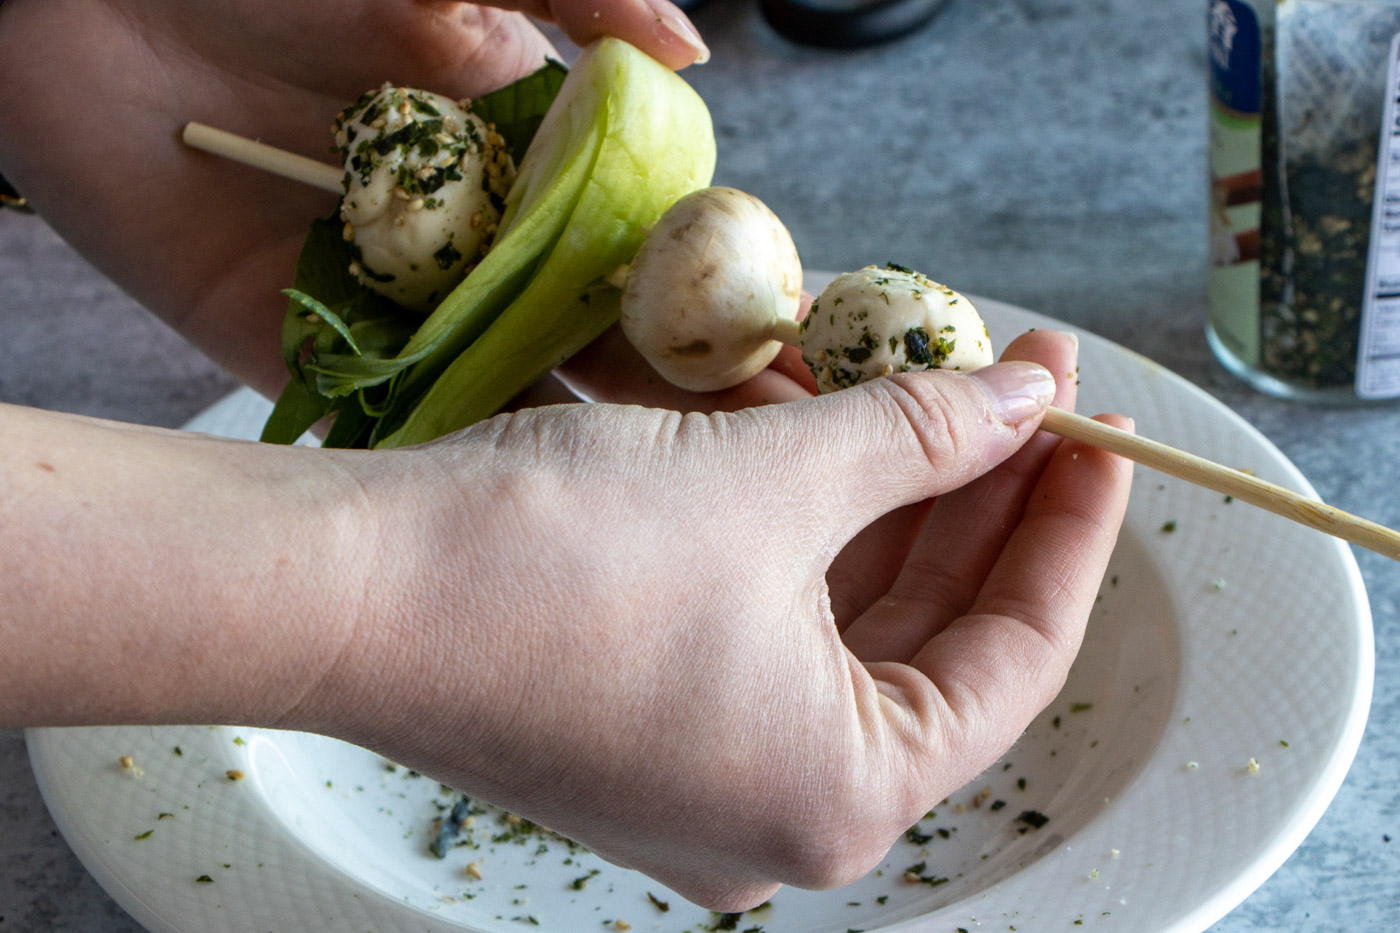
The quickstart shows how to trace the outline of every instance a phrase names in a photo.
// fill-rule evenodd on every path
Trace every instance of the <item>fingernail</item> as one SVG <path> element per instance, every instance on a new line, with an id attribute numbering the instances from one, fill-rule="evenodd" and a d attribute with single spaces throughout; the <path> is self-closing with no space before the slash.
<path id="1" fill-rule="evenodd" d="M 974 371 L 970 375 L 985 391 L 995 414 L 1004 422 L 1014 426 L 1041 413 L 1053 399 L 1056 389 L 1054 377 L 1041 365 L 1028 362 L 1014 361 L 993 364 Z"/>
<path id="2" fill-rule="evenodd" d="M 694 25 L 684 13 L 669 0 L 645 0 L 646 4 L 655 16 L 660 29 L 695 51 L 694 64 L 704 64 L 710 59 L 710 52 Z"/>

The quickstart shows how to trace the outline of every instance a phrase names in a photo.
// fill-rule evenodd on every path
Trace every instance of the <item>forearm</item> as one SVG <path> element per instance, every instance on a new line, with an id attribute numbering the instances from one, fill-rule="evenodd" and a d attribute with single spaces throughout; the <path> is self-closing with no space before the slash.
<path id="1" fill-rule="evenodd" d="M 117 723 L 238 722 L 274 725 L 334 663 L 354 624 L 356 594 L 339 581 L 363 579 L 354 566 L 367 520 L 358 488 L 334 456 L 314 451 L 249 444 L 0 405 L 0 593 L 0 726 Z"/>

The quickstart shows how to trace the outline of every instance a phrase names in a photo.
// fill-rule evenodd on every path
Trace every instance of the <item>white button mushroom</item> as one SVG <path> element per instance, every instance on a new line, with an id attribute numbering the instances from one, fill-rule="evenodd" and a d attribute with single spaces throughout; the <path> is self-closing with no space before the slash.
<path id="1" fill-rule="evenodd" d="M 993 363 L 993 351 L 985 325 L 971 303 L 957 292 L 909 269 L 891 264 L 883 269 L 874 265 L 836 277 L 816 300 L 802 326 L 801 343 L 804 360 L 816 375 L 820 392 L 824 393 L 897 372 L 928 369 L 972 370 Z"/>
<path id="2" fill-rule="evenodd" d="M 335 139 L 345 161 L 345 192 L 340 212 L 355 259 L 350 271 L 367 287 L 410 309 L 429 313 L 461 280 L 487 250 L 500 218 L 499 205 L 515 173 L 503 137 L 455 102 L 436 93 L 386 85 L 347 108 L 335 121 Z"/>
<path id="3" fill-rule="evenodd" d="M 627 338 L 670 383 L 692 391 L 712 391 L 738 384 L 765 368 L 781 350 L 781 340 L 796 336 L 795 320 L 800 307 L 802 269 L 792 237 L 771 210 L 754 196 L 731 188 L 715 187 L 697 190 L 677 201 L 650 232 L 627 272 L 621 304 L 621 323 Z"/>

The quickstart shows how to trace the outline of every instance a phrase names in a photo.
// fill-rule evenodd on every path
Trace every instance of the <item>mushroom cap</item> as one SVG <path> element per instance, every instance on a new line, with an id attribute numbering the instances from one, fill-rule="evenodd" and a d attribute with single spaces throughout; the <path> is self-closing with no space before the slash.
<path id="1" fill-rule="evenodd" d="M 678 200 L 653 228 L 629 268 L 621 302 L 621 324 L 629 340 L 667 381 L 690 391 L 714 391 L 741 383 L 766 367 L 783 346 L 770 336 L 776 318 L 797 319 L 802 287 L 801 263 L 790 234 L 768 207 L 751 195 L 731 188 L 713 187 L 698 190 Z"/>
<path id="2" fill-rule="evenodd" d="M 387 85 L 363 97 L 337 118 L 335 136 L 345 161 L 346 190 L 340 209 L 357 262 L 351 270 L 364 285 L 409 309 L 429 312 L 460 282 L 485 252 L 501 215 L 491 195 L 502 195 L 514 170 L 501 140 L 477 117 L 441 94 Z"/>
<path id="3" fill-rule="evenodd" d="M 967 298 L 919 273 L 892 265 L 884 268 L 872 266 L 837 276 L 817 298 L 802 326 L 801 339 L 804 360 L 816 376 L 820 392 L 828 392 L 897 372 L 930 369 L 972 370 L 994 362 L 991 341 L 981 318 Z"/>

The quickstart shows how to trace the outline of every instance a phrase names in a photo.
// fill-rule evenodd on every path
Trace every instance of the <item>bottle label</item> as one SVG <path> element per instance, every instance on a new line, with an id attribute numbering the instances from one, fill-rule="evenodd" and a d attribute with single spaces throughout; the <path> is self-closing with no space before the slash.
<path id="1" fill-rule="evenodd" d="M 1363 299 L 1355 391 L 1360 398 L 1381 399 L 1400 396 L 1400 34 L 1391 41 L 1386 86 L 1387 92 L 1380 136 L 1365 289 Z"/>
<path id="2" fill-rule="evenodd" d="M 1259 235 L 1262 187 L 1261 158 L 1261 32 L 1254 10 L 1239 0 L 1211 0 L 1208 21 L 1210 72 L 1210 265 L 1208 293 L 1212 326 L 1217 337 L 1242 363 L 1257 367 L 1260 359 L 1260 290 Z"/>

